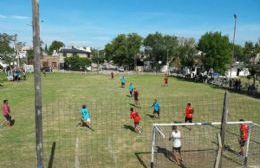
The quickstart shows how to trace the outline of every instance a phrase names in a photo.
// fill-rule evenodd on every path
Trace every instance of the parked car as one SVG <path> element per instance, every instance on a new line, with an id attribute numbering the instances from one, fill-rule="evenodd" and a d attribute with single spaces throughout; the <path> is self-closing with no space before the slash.
<path id="1" fill-rule="evenodd" d="M 119 67 L 116 69 L 120 72 L 124 72 L 124 67 Z"/>
<path id="2" fill-rule="evenodd" d="M 52 72 L 52 68 L 48 66 L 44 67 L 42 67 L 41 70 L 43 72 Z"/>

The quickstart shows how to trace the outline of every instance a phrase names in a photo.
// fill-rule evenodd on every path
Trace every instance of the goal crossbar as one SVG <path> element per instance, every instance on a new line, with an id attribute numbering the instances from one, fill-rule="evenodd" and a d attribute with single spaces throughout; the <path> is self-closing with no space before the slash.
<path id="1" fill-rule="evenodd" d="M 164 126 L 194 126 L 199 125 L 197 126 L 204 125 L 221 125 L 221 122 L 197 122 L 195 123 L 155 123 L 154 122 L 153 127 Z M 253 122 L 251 121 L 235 121 L 231 122 L 227 122 L 226 124 L 231 125 L 246 124 L 253 124 Z"/>

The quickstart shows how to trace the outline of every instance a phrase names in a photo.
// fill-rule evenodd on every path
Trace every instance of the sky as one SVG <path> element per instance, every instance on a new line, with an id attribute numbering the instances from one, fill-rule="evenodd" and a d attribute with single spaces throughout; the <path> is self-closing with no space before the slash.
<path id="1" fill-rule="evenodd" d="M 231 41 L 233 36 L 234 22 L 234 14 L 238 15 L 236 37 L 235 43 L 243 45 L 245 41 L 251 41 L 256 42 L 260 37 L 260 0 L 40 0 L 41 33 L 41 38 L 44 43 L 49 45 L 54 40 L 58 40 L 63 42 L 68 46 L 88 46 L 98 48 L 102 48 L 120 33 L 138 33 L 144 37 L 150 33 L 160 32 L 164 34 L 174 35 L 184 37 L 192 37 L 198 40 L 204 33 L 212 31 L 220 31 L 224 35 L 228 35 Z M 0 33 L 18 34 L 18 41 L 26 42 L 27 46 L 32 44 L 32 0 L 0 0 Z"/>

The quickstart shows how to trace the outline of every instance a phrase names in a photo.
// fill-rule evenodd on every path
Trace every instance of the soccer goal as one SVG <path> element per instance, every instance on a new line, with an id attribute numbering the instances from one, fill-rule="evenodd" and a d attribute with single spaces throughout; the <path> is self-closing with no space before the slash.
<path id="1" fill-rule="evenodd" d="M 248 159 L 249 148 L 251 141 L 251 131 L 253 127 L 253 123 L 250 121 L 241 121 L 237 122 L 227 122 L 225 132 L 224 144 L 221 143 L 220 132 L 221 126 L 221 122 L 217 122 L 203 123 L 199 122 L 195 123 L 169 123 L 153 124 L 152 131 L 151 156 L 151 168 L 157 168 L 180 167 L 177 165 L 176 158 L 174 158 L 172 153 L 173 147 L 173 139 L 169 140 L 170 136 L 171 137 L 173 125 L 177 127 L 181 134 L 181 151 L 182 163 L 181 167 L 201 167 L 201 168 L 216 167 L 216 162 L 221 162 L 222 167 L 241 167 L 247 164 Z M 246 124 L 249 126 L 248 133 L 248 138 L 247 142 L 243 146 L 244 155 L 240 154 L 241 149 L 239 141 L 240 137 L 240 124 Z M 260 145 L 256 147 L 260 148 Z"/>

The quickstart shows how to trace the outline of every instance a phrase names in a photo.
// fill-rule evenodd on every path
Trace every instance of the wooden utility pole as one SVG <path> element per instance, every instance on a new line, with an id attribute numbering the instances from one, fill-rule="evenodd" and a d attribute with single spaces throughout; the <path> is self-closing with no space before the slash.
<path id="1" fill-rule="evenodd" d="M 43 149 L 42 140 L 42 112 L 41 83 L 40 59 L 40 53 L 41 55 L 40 46 L 40 35 L 39 14 L 39 0 L 32 0 L 33 13 L 32 17 L 33 35 L 33 40 L 34 60 L 34 77 L 35 97 L 35 122 L 36 142 L 36 150 L 37 168 L 44 168 L 43 164 L 42 147 Z"/>
<path id="2" fill-rule="evenodd" d="M 220 132 L 222 148 L 221 151 L 220 162 L 219 167 L 223 166 L 222 165 L 222 156 L 224 152 L 225 146 L 225 136 L 226 126 L 228 118 L 229 104 L 229 95 L 228 91 L 225 91 L 223 106 L 223 110 L 221 124 L 221 128 Z"/>

